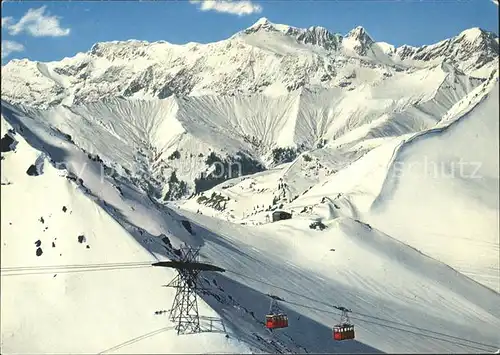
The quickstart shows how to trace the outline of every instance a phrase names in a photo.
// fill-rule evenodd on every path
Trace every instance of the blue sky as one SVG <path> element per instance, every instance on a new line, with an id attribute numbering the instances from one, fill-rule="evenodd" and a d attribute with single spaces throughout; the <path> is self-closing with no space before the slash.
<path id="1" fill-rule="evenodd" d="M 325 27 L 331 31 L 344 34 L 358 25 L 363 26 L 376 41 L 384 41 L 398 46 L 404 44 L 416 45 L 431 44 L 443 39 L 451 37 L 468 28 L 477 27 L 498 33 L 498 0 L 325 0 L 321 1 L 301 0 L 262 1 L 250 0 L 226 2 L 201 0 L 167 1 L 110 1 L 44 1 L 2 2 L 2 64 L 13 58 L 26 58 L 39 61 L 57 60 L 89 50 L 95 42 L 134 39 L 152 41 L 162 40 L 179 44 L 191 41 L 205 43 L 224 39 L 256 22 L 261 17 L 266 17 L 272 22 L 302 27 L 317 25 Z"/>

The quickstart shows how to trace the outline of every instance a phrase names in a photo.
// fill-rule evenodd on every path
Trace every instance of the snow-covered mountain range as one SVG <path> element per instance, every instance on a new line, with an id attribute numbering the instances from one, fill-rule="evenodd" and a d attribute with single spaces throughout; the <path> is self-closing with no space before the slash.
<path id="1" fill-rule="evenodd" d="M 272 23 L 263 18 L 249 28 L 223 41 L 207 44 L 174 45 L 166 42 L 150 43 L 137 41 L 98 43 L 89 51 L 58 62 L 46 63 L 14 60 L 2 67 L 2 99 L 10 104 L 28 106 L 32 113 L 73 137 L 78 145 L 107 162 L 151 177 L 150 190 L 159 196 L 175 199 L 209 188 L 222 179 L 200 180 L 201 173 L 208 174 L 214 161 L 223 161 L 228 167 L 241 162 L 244 174 L 257 172 L 281 162 L 282 148 L 293 149 L 292 155 L 333 142 L 337 145 L 342 141 L 352 145 L 364 139 L 385 138 L 419 131 L 434 126 L 452 106 L 494 73 L 498 64 L 498 37 L 479 29 L 470 29 L 449 40 L 419 48 L 404 46 L 396 49 L 384 43 L 374 41 L 360 26 L 343 37 L 319 27 L 301 29 Z M 181 184 L 174 193 L 169 181 L 176 170 L 175 180 Z M 106 150 L 101 144 L 111 145 L 116 149 Z M 96 140 L 94 134 L 100 134 L 102 139 Z"/>
<path id="2" fill-rule="evenodd" d="M 354 90 L 361 85 L 375 86 L 396 79 L 399 73 L 408 73 L 424 68 L 430 69 L 443 62 L 449 63 L 462 73 L 475 77 L 486 78 L 498 65 L 498 36 L 478 28 L 469 29 L 454 37 L 429 46 L 418 47 L 404 46 L 398 48 L 383 42 L 375 42 L 362 27 L 357 27 L 346 35 L 334 34 L 321 27 L 302 29 L 284 25 L 274 24 L 263 18 L 252 26 L 223 41 L 207 44 L 189 43 L 185 45 L 176 45 L 166 42 L 156 42 L 132 41 L 97 43 L 87 52 L 56 62 L 42 63 L 25 60 L 12 60 L 2 68 L 3 98 L 13 103 L 34 105 L 45 107 L 61 103 L 66 105 L 86 103 L 114 97 L 153 99 L 162 99 L 173 96 L 217 94 L 226 95 L 265 93 L 272 95 L 285 94 L 298 88 Z"/>
<path id="3" fill-rule="evenodd" d="M 498 36 L 475 27 L 431 46 L 398 48 L 371 38 L 361 26 L 343 36 L 319 27 L 302 29 L 263 20 L 223 41 L 210 44 L 125 41 L 95 44 L 90 51 L 51 64 L 14 59 L 2 67 L 2 249 L 2 351 L 6 353 L 95 353 L 105 351 L 157 353 L 458 352 L 493 352 L 500 347 L 499 201 Z M 166 317 L 154 312 L 169 308 L 176 291 L 160 287 L 175 275 L 171 270 L 143 268 L 155 261 L 169 259 L 182 242 L 201 247 L 202 260 L 225 268 L 227 273 L 203 275 L 209 292 L 199 295 L 205 333 L 177 337 Z M 271 334 L 262 326 L 271 293 L 279 295 L 290 318 L 290 328 Z M 331 305 L 350 307 L 357 332 L 355 341 L 334 342 L 330 331 L 340 314 Z M 292 213 L 292 219 L 271 223 L 270 213 L 279 209 Z M 74 264 L 98 266 L 90 267 L 72 273 Z"/>

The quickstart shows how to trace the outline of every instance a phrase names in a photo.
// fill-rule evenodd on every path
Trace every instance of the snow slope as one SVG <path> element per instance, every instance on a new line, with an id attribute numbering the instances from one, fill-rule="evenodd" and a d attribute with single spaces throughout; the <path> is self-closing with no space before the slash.
<path id="1" fill-rule="evenodd" d="M 500 292 L 499 238 L 499 160 L 498 123 L 499 111 L 498 82 L 488 95 L 466 114 L 448 126 L 420 134 L 408 141 L 400 148 L 389 169 L 381 191 L 371 208 L 369 221 L 376 227 L 397 238 L 447 263 L 466 275 Z"/>
<path id="2" fill-rule="evenodd" d="M 2 133 L 13 126 L 16 132 L 13 136 L 18 143 L 13 151 L 2 153 L 2 181 L 12 183 L 2 186 L 2 215 L 2 344 L 5 353 L 61 352 L 82 353 L 100 352 L 107 349 L 111 352 L 190 352 L 194 353 L 255 352 L 492 352 L 499 347 L 500 313 L 498 306 L 500 295 L 445 265 L 420 253 L 381 231 L 346 216 L 323 222 L 327 225 L 326 231 L 313 231 L 308 226 L 312 219 L 307 217 L 254 227 L 233 224 L 209 217 L 156 204 L 125 179 L 106 176 L 101 180 L 100 163 L 89 159 L 85 153 L 58 131 L 14 108 L 4 105 L 2 115 Z M 222 320 L 229 339 L 222 333 L 207 333 L 178 337 L 170 330 L 151 336 L 139 337 L 170 325 L 165 316 L 155 316 L 153 311 L 169 308 L 174 291 L 159 287 L 173 277 L 173 272 L 151 268 L 127 269 L 123 267 L 105 271 L 66 273 L 67 269 L 40 275 L 8 276 L 4 268 L 9 267 L 121 262 L 144 262 L 167 258 L 162 233 L 177 247 L 183 242 L 202 247 L 202 261 L 213 263 L 228 270 L 222 275 L 205 275 L 203 281 L 211 292 L 203 296 L 200 305 L 202 315 Z M 262 326 L 269 302 L 266 293 L 276 294 L 286 300 L 281 304 L 290 317 L 290 327 L 271 336 Z M 357 331 L 357 340 L 339 343 L 331 340 L 331 327 L 340 317 L 334 305 L 350 308 Z M 40 166 L 43 160 L 43 173 L 38 176 L 27 176 L 26 169 L 35 162 Z M 69 183 L 65 177 L 70 171 L 82 180 L 79 184 Z M 378 151 L 377 147 L 353 164 L 352 169 Z M 183 229 L 180 220 L 191 220 L 192 234 Z M 37 257 L 35 242 L 39 239 L 44 253 Z M 77 235 L 84 235 L 86 240 L 79 244 Z M 52 168 L 50 158 L 56 166 L 67 170 Z M 42 152 L 47 156 L 45 160 L 38 158 Z M 138 337 L 136 342 L 125 342 Z"/>
<path id="3" fill-rule="evenodd" d="M 202 173 L 208 172 L 213 164 L 207 159 L 212 152 L 223 160 L 226 167 L 241 163 L 237 155 L 246 159 L 241 173 L 246 175 L 277 164 L 270 159 L 275 148 L 290 148 L 301 151 L 312 149 L 324 141 L 335 146 L 353 146 L 368 139 L 386 138 L 415 132 L 433 127 L 452 106 L 479 85 L 481 80 L 464 75 L 446 64 L 409 73 L 397 73 L 374 86 L 362 86 L 347 92 L 337 89 L 313 91 L 303 89 L 275 98 L 260 94 L 229 96 L 172 97 L 162 100 L 141 100 L 113 99 L 73 106 L 60 105 L 46 110 L 25 106 L 18 107 L 30 116 L 71 136 L 75 143 L 89 153 L 97 155 L 108 165 L 129 171 L 132 179 L 151 180 L 143 187 L 159 197 L 164 197 L 171 190 L 170 177 L 174 171 L 179 180 L 186 183 L 187 187 L 183 193 L 170 199 L 175 199 L 203 190 L 196 181 Z M 338 154 L 330 150 L 320 154 L 324 161 L 337 160 Z M 305 191 L 298 188 L 291 192 L 295 196 Z M 357 157 L 359 148 L 347 155 Z M 10 106 L 3 100 L 2 105 Z M 371 149 L 365 145 L 364 151 Z"/>
<path id="4" fill-rule="evenodd" d="M 478 339 L 479 334 L 470 326 L 476 322 L 485 322 L 488 326 L 483 334 L 494 343 L 498 343 L 498 294 L 477 284 L 443 264 L 428 258 L 411 248 L 374 229 L 348 218 L 341 218 L 328 224 L 328 233 L 310 232 L 308 219 L 283 222 L 256 227 L 236 226 L 195 214 L 186 213 L 188 217 L 198 221 L 207 228 L 218 231 L 218 236 L 228 240 L 240 255 L 233 261 L 229 252 L 221 253 L 219 259 L 226 260 L 224 265 L 238 264 L 238 274 L 248 275 L 272 285 L 278 285 L 278 289 L 264 285 L 264 290 L 273 291 L 292 304 L 284 304 L 296 312 L 304 308 L 305 313 L 324 324 L 331 324 L 338 316 L 332 315 L 324 304 L 342 305 L 353 310 L 353 321 L 358 324 L 358 340 L 384 352 L 437 352 L 441 351 L 458 352 L 461 346 L 457 344 L 452 345 L 430 339 L 424 340 L 425 334 L 438 335 L 424 331 L 439 332 L 445 329 L 460 337 Z M 309 303 L 309 298 L 316 299 L 319 304 Z M 256 270 L 252 258 L 261 267 Z M 479 299 L 489 301 L 478 306 Z M 335 352 L 333 343 L 327 352 Z M 405 329 L 392 330 L 387 325 Z M 466 327 L 472 332 L 468 336 Z M 377 318 L 390 321 L 377 321 Z"/>
<path id="5" fill-rule="evenodd" d="M 292 162 L 267 172 L 228 181 L 181 204 L 183 208 L 245 224 L 257 225 L 269 222 L 269 213 L 278 208 L 284 208 L 300 216 L 308 216 L 313 219 L 328 220 L 343 217 L 359 219 L 369 223 L 393 237 L 455 268 L 466 275 L 498 292 L 500 288 L 499 262 L 498 219 L 498 86 L 497 76 L 492 76 L 489 80 L 472 91 L 450 108 L 439 123 L 420 132 L 370 139 L 337 140 L 323 148 L 303 153 Z M 356 129 L 345 135 L 355 136 L 360 131 Z"/>
<path id="6" fill-rule="evenodd" d="M 318 132 L 315 146 L 306 141 L 301 142 L 308 148 L 288 165 L 282 167 L 280 171 L 276 170 L 250 177 L 240 184 L 238 179 L 202 193 L 209 198 L 214 192 L 229 200 L 224 208 L 218 208 L 211 212 L 219 214 L 227 209 L 228 213 L 223 213 L 224 218 L 237 219 L 275 208 L 282 203 L 290 202 L 313 188 L 320 192 L 322 184 L 328 182 L 329 177 L 335 175 L 334 182 L 327 184 L 328 188 L 335 186 L 333 190 L 322 194 L 333 196 L 345 190 L 337 188 L 337 173 L 350 183 L 355 183 L 358 179 L 352 179 L 360 172 L 342 171 L 373 149 L 385 143 L 394 141 L 398 142 L 418 132 L 427 130 L 452 119 L 470 105 L 469 101 L 474 97 L 483 97 L 485 84 L 471 86 L 468 78 L 461 75 L 448 65 L 442 65 L 429 70 L 419 71 L 382 84 L 375 88 L 353 91 L 343 97 L 330 100 L 327 93 L 318 94 L 304 93 L 300 104 L 296 124 L 297 132 L 296 136 L 302 138 L 314 132 Z M 195 212 L 199 207 L 198 197 L 184 205 Z M 369 164 L 377 163 L 379 158 L 374 156 Z M 364 175 L 370 174 L 370 170 L 362 169 Z M 327 143 L 318 147 L 318 143 L 323 140 Z M 307 202 L 301 205 L 300 210 L 307 206 Z M 203 200 L 202 205 L 207 205 L 207 201 Z M 342 182 L 342 186 L 350 186 Z M 404 95 L 411 92 L 411 96 Z"/>
<path id="7" fill-rule="evenodd" d="M 494 290 L 499 291 L 498 190 L 498 81 L 494 78 L 475 93 L 458 104 L 449 115 L 450 119 L 434 128 L 412 135 L 401 136 L 391 139 L 372 150 L 350 165 L 312 187 L 302 196 L 284 207 L 313 217 L 326 220 L 347 216 L 362 220 L 428 255 L 444 262 Z"/>
<path id="8" fill-rule="evenodd" d="M 83 193 L 83 188 L 65 178 L 67 170 L 58 170 L 49 163 L 50 157 L 30 146 L 20 134 L 12 134 L 17 143 L 15 152 L 2 153 L 2 217 L 1 221 L 2 245 L 2 269 L 21 266 L 28 269 L 12 271 L 13 275 L 2 275 L 2 353 L 98 353 L 126 340 L 167 327 L 164 331 L 143 340 L 139 348 L 129 347 L 125 351 L 201 353 L 206 352 L 226 353 L 249 352 L 249 348 L 232 337 L 228 339 L 222 333 L 204 333 L 199 335 L 196 342 L 178 336 L 164 317 L 153 314 L 158 310 L 168 309 L 174 295 L 174 289 L 160 289 L 161 284 L 175 275 L 171 270 L 143 269 L 155 259 L 139 238 L 139 233 L 121 225 L 108 212 L 109 204 L 103 205 L 99 197 L 92 197 Z M 55 143 L 48 150 L 52 153 L 59 152 L 65 155 L 69 170 L 78 170 L 82 167 L 84 183 L 99 187 L 98 193 L 110 203 L 117 199 L 118 194 L 109 183 L 100 184 L 91 162 L 85 160 L 85 156 L 54 140 L 50 142 L 39 140 L 43 144 Z M 40 267 L 54 265 L 110 265 L 109 270 L 89 269 L 67 274 L 69 268 L 58 269 L 37 275 Z M 40 176 L 27 176 L 26 169 L 37 160 L 44 166 L 39 168 Z M 218 315 L 202 301 L 200 311 L 209 318 Z M 120 268 L 120 263 L 136 262 L 141 267 Z M 2 118 L 2 133 L 10 128 Z M 36 127 L 26 127 L 24 131 L 30 130 L 36 136 Z M 37 256 L 37 240 L 40 244 L 41 255 Z M 137 234 L 137 239 L 132 238 L 131 233 Z M 19 271 L 27 274 L 18 276 Z M 81 164 L 88 164 L 85 170 Z"/>

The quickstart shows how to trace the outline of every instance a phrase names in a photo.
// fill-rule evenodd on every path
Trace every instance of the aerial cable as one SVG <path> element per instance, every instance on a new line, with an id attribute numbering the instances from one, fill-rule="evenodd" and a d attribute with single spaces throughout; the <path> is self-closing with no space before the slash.
<path id="1" fill-rule="evenodd" d="M 132 262 L 110 263 L 84 264 L 55 265 L 41 266 L 25 266 L 1 267 L 0 270 L 3 271 L 12 271 L 31 270 L 35 269 L 37 270 L 48 269 L 85 268 L 97 267 L 116 266 L 140 265 L 151 265 L 151 261 L 144 261 L 142 262 Z"/>
<path id="2" fill-rule="evenodd" d="M 117 350 L 124 347 L 140 341 L 153 336 L 174 328 L 175 327 L 169 326 L 171 327 L 166 327 L 147 333 L 119 344 L 117 345 L 102 351 L 97 354 L 103 354 L 107 352 Z"/>
<path id="3" fill-rule="evenodd" d="M 423 329 L 410 324 L 406 324 L 362 313 L 349 310 L 350 313 L 363 317 L 374 319 L 382 322 L 391 323 L 396 325 L 414 329 L 422 332 L 426 332 L 462 341 L 464 341 L 482 346 L 490 347 L 494 349 L 499 348 L 496 346 L 462 338 L 444 333 Z M 251 280 L 274 287 L 290 294 L 292 294 L 326 306 L 341 311 L 344 307 L 332 305 L 320 300 L 315 299 L 279 286 L 272 285 L 271 283 L 228 270 L 226 272 L 235 274 L 245 278 L 251 279 Z M 282 302 L 322 312 L 334 314 L 338 314 L 337 311 L 321 309 L 316 307 L 304 305 L 299 303 L 291 302 L 293 301 L 282 300 Z M 362 321 L 368 323 L 376 323 L 373 321 L 369 321 L 358 317 L 350 316 L 350 318 Z M 406 331 L 408 330 L 398 328 L 402 331 Z M 393 326 L 391 327 L 393 328 L 399 329 Z"/>
<path id="4" fill-rule="evenodd" d="M 362 319 L 352 316 L 350 318 L 363 322 L 378 325 L 383 327 L 405 332 L 410 333 L 415 335 L 433 339 L 445 342 L 458 345 L 469 348 L 473 348 L 482 351 L 489 351 L 488 347 L 489 348 L 495 349 L 498 347 L 473 341 L 444 334 L 446 336 L 452 338 L 456 338 L 466 343 L 466 344 L 454 340 L 442 338 L 432 335 L 427 334 L 423 334 L 418 332 L 389 325 L 378 322 Z M 425 331 L 429 333 L 441 335 L 441 333 L 433 331 L 427 330 Z M 472 345 L 468 343 L 475 343 L 483 347 L 479 347 L 476 345 Z M 413 328 L 418 330 L 420 328 L 414 327 Z"/>
<path id="5" fill-rule="evenodd" d="M 1 268 L 2 276 L 17 276 L 38 274 L 63 273 L 120 270 L 152 267 L 152 261 L 146 262 L 134 262 L 69 265 L 37 266 L 15 267 L 7 267 Z M 481 351 L 488 351 L 499 347 L 439 332 L 417 327 L 410 324 L 406 324 L 391 320 L 369 315 L 354 311 L 348 310 L 349 313 L 360 316 L 350 316 L 350 318 L 363 322 L 374 324 L 393 329 L 446 342 L 452 343 L 477 349 Z M 227 272 L 271 287 L 316 303 L 324 305 L 335 310 L 323 309 L 294 302 L 281 299 L 280 301 L 289 304 L 325 313 L 337 314 L 346 308 L 334 305 L 325 302 L 265 281 L 254 278 L 234 271 L 226 270 Z M 427 333 L 434 334 L 452 339 L 453 341 L 422 333 Z M 474 344 L 491 349 L 486 350 L 470 344 Z M 371 318 L 380 322 L 372 321 L 362 318 Z M 404 329 L 400 327 L 412 328 L 414 330 Z M 461 342 L 467 342 L 468 346 Z"/>
<path id="6" fill-rule="evenodd" d="M 99 271 L 120 270 L 142 268 L 147 268 L 151 267 L 151 262 L 132 262 L 128 263 L 111 263 L 97 264 L 75 265 L 63 265 L 41 266 L 13 267 L 1 268 L 1 277 L 14 276 L 34 275 L 39 274 L 64 273 L 70 273 L 92 271 Z"/>
<path id="7" fill-rule="evenodd" d="M 425 332 L 455 339 L 456 340 L 448 340 L 429 335 L 416 332 L 408 329 L 404 329 L 400 327 L 392 326 L 387 324 L 383 324 L 384 322 L 387 323 L 402 324 L 387 319 L 379 318 L 380 322 L 377 322 L 357 317 L 351 315 L 350 318 L 361 322 L 375 324 L 389 328 L 411 333 L 414 334 L 427 337 L 431 337 L 440 340 L 454 343 L 459 345 L 473 347 L 475 346 L 470 345 L 466 345 L 458 343 L 457 340 L 478 345 L 495 349 L 499 347 L 496 346 L 454 336 L 430 330 L 428 330 L 410 325 L 403 325 L 403 326 L 417 330 L 421 332 Z M 296 306 L 313 310 L 325 313 L 337 314 L 338 312 L 331 310 L 323 309 L 294 302 L 285 300 L 283 300 L 280 302 L 291 304 Z M 367 316 L 370 318 L 376 318 L 378 317 Z M 484 348 L 479 350 L 484 351 Z"/>
<path id="8" fill-rule="evenodd" d="M 127 270 L 144 268 L 148 268 L 151 266 L 133 266 L 125 267 L 114 267 L 96 268 L 65 270 L 60 270 L 56 269 L 52 270 L 45 270 L 39 271 L 35 270 L 27 272 L 2 273 L 0 277 L 19 276 L 33 275 L 52 274 L 77 273 L 85 272 L 102 271 L 123 270 Z"/>

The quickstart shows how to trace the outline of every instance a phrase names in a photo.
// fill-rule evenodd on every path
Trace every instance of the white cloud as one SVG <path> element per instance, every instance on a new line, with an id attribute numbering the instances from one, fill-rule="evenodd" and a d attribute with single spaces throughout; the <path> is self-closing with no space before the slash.
<path id="1" fill-rule="evenodd" d="M 70 32 L 70 28 L 60 28 L 60 18 L 56 16 L 52 16 L 49 12 L 45 12 L 47 6 L 43 6 L 37 9 L 29 9 L 21 19 L 16 23 L 12 23 L 12 18 L 8 17 L 6 18 L 2 18 L 2 27 L 5 25 L 11 35 L 17 35 L 24 32 L 35 37 L 54 37 L 67 36 Z"/>
<path id="2" fill-rule="evenodd" d="M 190 0 L 191 3 L 200 4 L 199 8 L 202 11 L 214 11 L 222 13 L 227 13 L 236 15 L 241 16 L 250 15 L 255 13 L 259 13 L 262 11 L 262 7 L 260 5 L 256 4 L 249 0 L 237 0 L 233 1 L 229 0 Z"/>
<path id="3" fill-rule="evenodd" d="M 495 5 L 499 6 L 499 0 L 491 0 Z"/>
<path id="4" fill-rule="evenodd" d="M 18 42 L 6 40 L 2 40 L 1 45 L 1 58 L 3 59 L 10 55 L 11 53 L 16 52 L 21 52 L 25 50 L 24 46 Z M 3 18 L 2 20 L 2 25 L 3 23 Z"/>
<path id="5" fill-rule="evenodd" d="M 11 17 L 2 17 L 2 29 L 3 27 L 7 27 L 7 28 L 12 24 L 13 20 L 13 18 Z"/>

